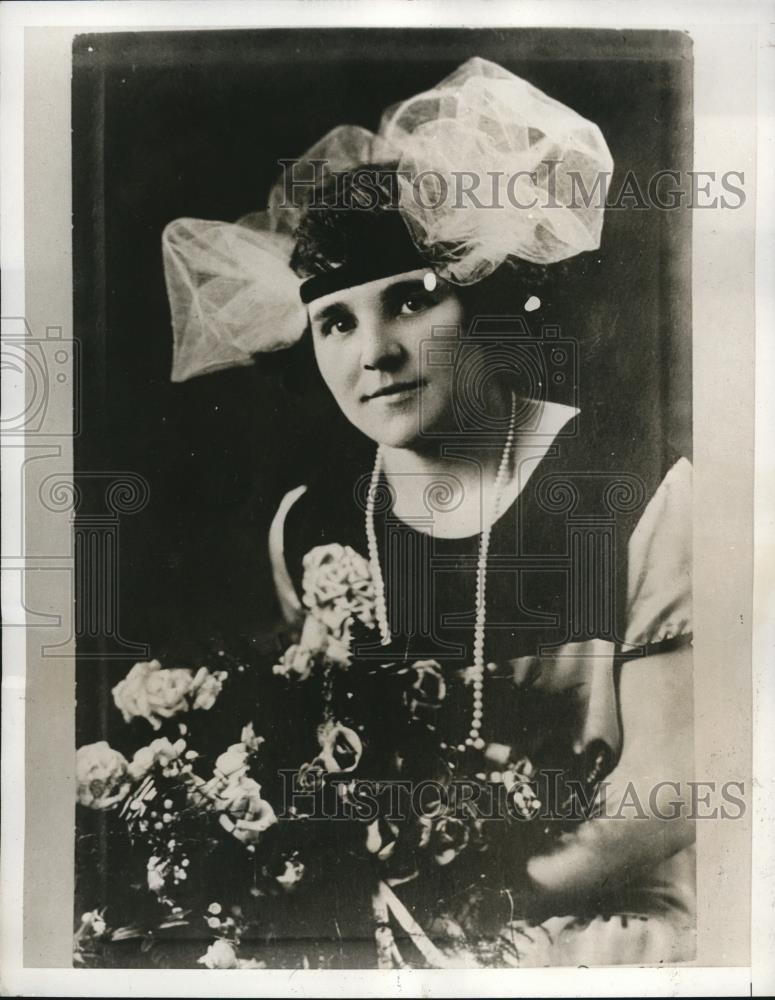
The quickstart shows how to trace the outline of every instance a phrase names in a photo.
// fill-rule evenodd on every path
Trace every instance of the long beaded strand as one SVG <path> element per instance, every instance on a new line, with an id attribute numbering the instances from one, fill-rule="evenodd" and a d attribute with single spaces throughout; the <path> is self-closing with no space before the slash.
<path id="1" fill-rule="evenodd" d="M 484 657 L 484 644 L 486 621 L 486 576 L 492 526 L 499 516 L 504 483 L 514 442 L 516 418 L 516 397 L 512 392 L 510 423 L 495 481 L 492 513 L 481 533 L 477 569 L 476 598 L 476 612 L 474 632 L 474 662 L 471 672 L 473 687 L 473 706 L 471 727 L 465 741 L 456 747 L 462 753 L 468 747 L 481 749 L 485 746 L 480 734 L 483 717 Z M 384 583 L 379 558 L 374 521 L 374 507 L 383 461 L 381 450 L 378 446 L 367 499 L 365 524 L 369 557 L 375 594 L 375 614 L 383 645 L 390 643 L 390 631 L 387 615 Z"/>

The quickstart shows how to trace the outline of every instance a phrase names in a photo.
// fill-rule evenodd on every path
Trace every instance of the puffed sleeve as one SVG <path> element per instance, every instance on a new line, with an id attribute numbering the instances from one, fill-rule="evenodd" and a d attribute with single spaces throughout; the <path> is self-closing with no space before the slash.
<path id="1" fill-rule="evenodd" d="M 284 540 L 285 522 L 290 510 L 307 489 L 307 485 L 301 485 L 286 493 L 279 505 L 270 527 L 268 540 L 270 561 L 276 591 L 284 619 L 289 624 L 297 624 L 303 611 L 301 602 L 296 592 L 286 564 Z"/>
<path id="2" fill-rule="evenodd" d="M 650 655 L 665 652 L 671 647 L 690 642 L 692 629 L 691 596 L 691 533 L 692 529 L 691 490 L 692 466 L 686 458 L 681 458 L 671 467 L 652 497 L 629 539 L 627 611 L 623 653 L 633 646 Z M 609 639 L 596 638 L 568 643 L 542 655 L 521 657 L 511 661 L 514 681 L 518 686 L 528 683 L 534 688 L 554 694 L 569 693 L 574 703 L 569 739 L 578 754 L 593 746 L 606 745 L 613 761 L 619 757 L 622 745 L 620 714 L 615 678 L 616 644 Z"/>
<path id="3" fill-rule="evenodd" d="M 588 727 L 600 695 L 608 695 L 601 701 L 611 709 L 594 735 L 613 746 L 612 738 L 620 740 L 621 754 L 614 769 L 606 776 L 606 816 L 589 819 L 567 836 L 554 851 L 536 855 L 528 864 L 529 877 L 542 893 L 584 892 L 604 881 L 614 898 L 643 894 L 642 913 L 655 913 L 660 887 L 673 895 L 675 912 L 687 910 L 694 895 L 689 852 L 695 831 L 685 812 L 670 820 L 657 813 L 649 797 L 652 788 L 667 776 L 685 789 L 692 774 L 692 657 L 688 646 L 692 628 L 691 584 L 692 466 L 684 457 L 671 466 L 639 520 L 629 540 L 626 645 L 645 647 L 646 656 L 637 656 L 622 665 L 618 694 L 620 730 L 616 722 L 608 665 L 598 666 L 598 674 L 578 662 L 579 677 L 590 677 L 589 689 L 578 711 Z M 615 815 L 632 793 L 644 806 L 637 822 L 610 823 L 607 816 Z"/>
<path id="4" fill-rule="evenodd" d="M 628 557 L 628 579 L 626 643 L 636 645 L 654 644 L 692 634 L 692 467 L 687 458 L 680 458 L 670 469 L 647 506 L 630 538 Z"/>

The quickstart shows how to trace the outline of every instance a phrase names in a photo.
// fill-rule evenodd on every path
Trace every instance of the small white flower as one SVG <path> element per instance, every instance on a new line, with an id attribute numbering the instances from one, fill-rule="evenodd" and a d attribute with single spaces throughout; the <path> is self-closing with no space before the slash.
<path id="1" fill-rule="evenodd" d="M 273 673 L 280 676 L 293 677 L 299 680 L 305 680 L 310 676 L 313 664 L 313 658 L 311 653 L 300 645 L 294 644 L 287 649 L 273 669 Z"/>
<path id="2" fill-rule="evenodd" d="M 203 665 L 196 674 L 192 683 L 191 692 L 194 696 L 192 705 L 192 709 L 208 710 L 213 706 L 219 694 L 228 675 L 225 671 L 218 671 L 212 674 Z"/>
<path id="3" fill-rule="evenodd" d="M 162 892 L 165 886 L 165 872 L 168 865 L 159 858 L 155 856 L 151 856 L 147 863 L 147 882 L 149 890 L 157 895 Z"/>
<path id="4" fill-rule="evenodd" d="M 197 961 L 205 966 L 209 969 L 234 969 L 239 967 L 239 962 L 234 948 L 231 943 L 222 939 L 219 939 L 209 946 L 205 955 L 200 957 Z"/>
<path id="5" fill-rule="evenodd" d="M 292 891 L 304 876 L 305 871 L 305 867 L 303 863 L 295 859 L 291 859 L 285 861 L 285 869 L 280 875 L 276 876 L 276 881 L 287 891 Z"/>
<path id="6" fill-rule="evenodd" d="M 253 752 L 257 752 L 261 746 L 265 741 L 264 737 L 258 736 L 255 733 L 253 723 L 251 722 L 244 726 L 241 732 L 240 739 L 241 743 L 244 744 L 248 751 Z"/>
<path id="7" fill-rule="evenodd" d="M 101 911 L 95 909 L 82 915 L 81 919 L 83 927 L 88 928 L 95 937 L 100 937 L 106 933 L 107 929 L 106 923 Z"/>

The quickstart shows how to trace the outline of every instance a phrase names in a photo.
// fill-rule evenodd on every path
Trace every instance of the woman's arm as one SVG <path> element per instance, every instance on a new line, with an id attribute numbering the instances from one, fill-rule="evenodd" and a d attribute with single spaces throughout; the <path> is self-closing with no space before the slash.
<path id="1" fill-rule="evenodd" d="M 301 619 L 303 611 L 301 601 L 296 593 L 285 561 L 284 544 L 285 520 L 294 503 L 303 495 L 307 488 L 304 484 L 290 491 L 284 496 L 270 526 L 268 541 L 269 556 L 276 592 L 284 620 L 289 624 L 298 624 Z"/>
<path id="2" fill-rule="evenodd" d="M 533 887 L 541 896 L 596 895 L 638 870 L 652 867 L 690 844 L 694 838 L 694 823 L 689 817 L 690 786 L 693 775 L 693 698 L 691 646 L 625 662 L 619 687 L 624 746 L 618 765 L 606 780 L 605 814 L 582 823 L 574 832 L 563 834 L 552 852 L 535 856 L 529 861 L 527 871 Z"/>

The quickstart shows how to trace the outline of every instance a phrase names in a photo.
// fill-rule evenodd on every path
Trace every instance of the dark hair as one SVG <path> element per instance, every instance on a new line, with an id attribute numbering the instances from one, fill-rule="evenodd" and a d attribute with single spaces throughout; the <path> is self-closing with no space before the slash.
<path id="1" fill-rule="evenodd" d="M 396 163 L 383 165 L 367 164 L 350 171 L 331 174 L 311 195 L 304 208 L 304 213 L 294 235 L 296 241 L 290 264 L 295 273 L 304 278 L 329 272 L 374 254 L 375 246 L 388 244 L 411 245 L 411 238 L 398 210 L 399 196 L 397 167 Z"/>

